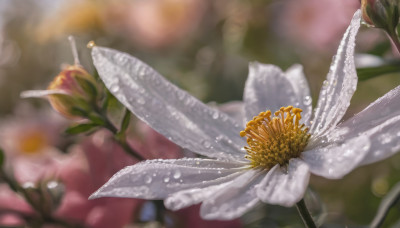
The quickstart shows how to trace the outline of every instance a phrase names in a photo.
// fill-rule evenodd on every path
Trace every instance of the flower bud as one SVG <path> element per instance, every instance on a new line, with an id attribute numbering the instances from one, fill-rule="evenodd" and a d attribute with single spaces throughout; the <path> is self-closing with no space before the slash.
<path id="1" fill-rule="evenodd" d="M 56 210 L 59 207 L 63 197 L 65 193 L 65 187 L 63 183 L 59 181 L 53 180 L 49 180 L 41 183 L 40 188 L 41 193 L 43 198 L 47 205 L 46 206 L 47 211 L 51 212 Z"/>
<path id="2" fill-rule="evenodd" d="M 90 111 L 90 103 L 95 102 L 98 93 L 95 79 L 85 70 L 81 66 L 77 65 L 72 65 L 74 66 L 69 66 L 60 73 L 50 84 L 47 90 L 55 93 L 49 93 L 48 96 L 50 102 L 54 109 L 63 115 L 68 118 L 75 118 L 81 115 L 76 110 L 84 111 L 82 112 Z"/>
<path id="3" fill-rule="evenodd" d="M 87 72 L 80 64 L 74 38 L 70 35 L 69 40 L 71 44 L 75 64 L 68 66 L 60 72 L 50 84 L 46 90 L 37 90 L 25 91 L 21 93 L 21 97 L 25 98 L 32 97 L 47 97 L 54 109 L 66 117 L 72 119 L 83 118 L 87 117 L 96 101 L 99 93 L 97 83 L 94 77 Z"/>
<path id="4" fill-rule="evenodd" d="M 371 26 L 384 29 L 388 31 L 394 31 L 398 24 L 399 20 L 399 5 L 398 0 L 361 0 L 361 8 L 363 12 L 363 18 L 366 23 Z"/>

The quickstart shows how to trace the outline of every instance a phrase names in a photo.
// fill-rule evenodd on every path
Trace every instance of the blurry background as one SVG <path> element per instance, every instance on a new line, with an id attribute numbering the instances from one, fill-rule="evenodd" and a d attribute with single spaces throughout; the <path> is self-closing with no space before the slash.
<path id="1" fill-rule="evenodd" d="M 315 105 L 319 90 L 327 74 L 332 57 L 353 14 L 360 4 L 358 0 L 217 0 L 19 0 L 0 0 L 0 117 L 7 121 L 24 112 L 25 118 L 30 118 L 29 110 L 20 108 L 22 103 L 29 103 L 39 110 L 48 107 L 48 103 L 41 100 L 20 100 L 20 91 L 32 89 L 44 89 L 65 63 L 73 64 L 72 55 L 67 36 L 72 34 L 76 38 L 81 61 L 87 69 L 93 69 L 86 44 L 92 40 L 98 45 L 110 47 L 132 54 L 147 63 L 180 87 L 206 102 L 214 101 L 220 103 L 241 99 L 250 61 L 275 64 L 285 70 L 294 63 L 302 64 L 310 85 Z M 314 193 L 309 193 L 315 209 L 329 223 L 360 225 L 369 223 L 378 207 L 381 198 L 400 178 L 400 155 L 382 162 L 357 169 L 343 179 L 335 181 L 312 177 L 311 188 Z M 361 110 L 369 103 L 400 84 L 400 75 L 387 75 L 360 82 L 346 118 Z M 389 42 L 380 30 L 364 27 L 358 36 L 357 49 L 359 53 L 372 53 L 388 59 L 395 58 Z M 242 219 L 242 223 L 255 227 L 262 221 L 268 225 L 269 218 L 283 217 L 280 225 L 293 210 L 285 208 L 266 206 L 267 212 L 251 212 Z"/>

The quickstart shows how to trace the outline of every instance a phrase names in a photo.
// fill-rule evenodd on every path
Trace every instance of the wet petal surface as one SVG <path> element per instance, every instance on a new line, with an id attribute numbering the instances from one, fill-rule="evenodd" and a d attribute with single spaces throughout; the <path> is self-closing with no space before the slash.
<path id="1" fill-rule="evenodd" d="M 321 146 L 315 148 L 308 151 L 306 151 L 301 154 L 301 158 L 309 165 L 310 171 L 314 174 L 330 179 L 338 179 L 349 173 L 359 165 L 367 154 L 370 148 L 370 141 L 368 137 L 364 136 L 360 136 L 353 138 L 343 141 L 329 142 L 325 142 L 321 141 Z"/>
<path id="2" fill-rule="evenodd" d="M 318 102 L 313 120 L 313 124 L 310 129 L 311 133 L 316 136 L 321 135 L 328 131 L 337 125 L 345 113 L 356 88 L 358 80 L 354 60 L 355 38 L 359 30 L 361 17 L 361 12 L 359 9 L 354 15 L 350 25 L 347 30 L 342 39 L 339 47 L 330 68 L 326 81 L 324 81 L 322 88 L 320 92 Z"/>
<path id="3" fill-rule="evenodd" d="M 245 141 L 240 137 L 238 133 L 243 128 L 238 123 L 227 115 L 213 108 L 211 108 L 189 94 L 169 82 L 153 69 L 139 60 L 125 53 L 106 48 L 98 47 L 94 47 L 92 51 L 93 60 L 100 76 L 109 90 L 123 104 L 139 118 L 145 122 L 154 129 L 169 139 L 182 147 L 205 156 L 229 160 L 244 160 L 244 154 L 240 149 L 245 145 Z"/>
<path id="4" fill-rule="evenodd" d="M 303 110 L 302 115 L 302 122 L 307 124 L 308 126 L 308 121 L 310 120 L 312 112 L 312 98 L 310 94 L 310 91 L 308 83 L 306 78 L 304 74 L 302 65 L 296 64 L 292 66 L 285 72 L 286 79 L 287 78 L 291 84 L 298 99 L 297 103 L 292 105 L 302 109 Z"/>
<path id="5" fill-rule="evenodd" d="M 183 190 L 193 188 L 201 188 L 220 183 L 220 181 L 225 181 L 225 177 L 235 173 L 243 171 L 243 164 L 237 163 L 229 163 L 218 161 L 203 159 L 180 159 L 172 160 L 148 160 L 135 165 L 126 167 L 114 175 L 110 180 L 91 196 L 91 198 L 108 197 L 123 197 L 149 199 L 163 199 L 173 193 Z M 230 179 L 228 177 L 226 181 Z"/>
<path id="6" fill-rule="evenodd" d="M 298 97 L 297 97 L 291 84 L 279 67 L 272 65 L 254 62 L 249 64 L 249 75 L 245 85 L 244 97 L 246 122 L 250 120 L 261 112 L 268 110 L 275 111 L 282 107 L 299 103 Z"/>
<path id="7" fill-rule="evenodd" d="M 302 199 L 309 182 L 310 173 L 309 170 L 308 165 L 299 159 L 292 159 L 289 163 L 287 170 L 283 170 L 278 164 L 272 168 L 261 182 L 257 190 L 257 195 L 262 201 L 266 203 L 280 205 L 288 207 L 292 206 Z"/>
<path id="8" fill-rule="evenodd" d="M 164 200 L 165 207 L 171 210 L 179 210 L 186 207 L 199 203 L 207 199 L 213 195 L 217 192 L 225 188 L 231 181 L 233 179 L 240 175 L 242 173 L 238 172 L 225 177 L 218 180 L 214 182 L 215 185 L 208 186 L 203 188 L 194 188 L 181 191 L 177 192 L 178 193 L 173 194 Z"/>
<path id="9" fill-rule="evenodd" d="M 230 220 L 239 217 L 256 205 L 259 201 L 256 195 L 256 188 L 259 183 L 263 177 L 265 173 L 264 171 L 255 170 L 249 170 L 244 173 L 225 186 L 221 190 L 217 191 L 204 201 L 201 206 L 200 213 L 202 218 L 211 220 L 213 219 L 226 220 Z"/>

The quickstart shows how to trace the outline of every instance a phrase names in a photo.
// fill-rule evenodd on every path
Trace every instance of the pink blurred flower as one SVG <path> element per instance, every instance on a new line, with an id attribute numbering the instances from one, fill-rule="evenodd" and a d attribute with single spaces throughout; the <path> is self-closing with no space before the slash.
<path id="1" fill-rule="evenodd" d="M 88 200 L 90 193 L 99 186 L 100 186 L 120 168 L 128 164 L 134 164 L 136 161 L 124 152 L 116 143 L 112 142 L 109 133 L 104 131 L 99 131 L 92 136 L 86 139 L 80 144 L 75 146 L 71 149 L 70 153 L 80 154 L 87 165 L 78 165 L 75 161 L 60 168 L 60 177 L 66 188 L 66 192 L 63 200 L 60 206 L 56 212 L 55 216 L 73 221 L 78 221 L 90 227 L 97 228 L 122 227 L 132 221 L 132 216 L 140 203 L 140 200 L 112 199 L 106 199 L 91 201 Z"/>
<path id="2" fill-rule="evenodd" d="M 46 178 L 49 174 L 53 175 L 59 164 L 68 157 L 60 153 L 57 147 L 65 141 L 60 136 L 63 128 L 67 127 L 67 122 L 62 118 L 49 109 L 39 111 L 29 106 L 22 105 L 17 108 L 13 117 L 6 118 L 0 121 L 0 145 L 6 154 L 6 162 L 5 167 L 6 171 L 12 171 L 18 181 L 22 183 L 27 182 L 34 182 L 40 179 Z"/>
<path id="3" fill-rule="evenodd" d="M 0 225 L 6 225 L 10 226 L 15 225 L 20 225 L 25 224 L 21 216 L 15 212 L 26 215 L 30 215 L 34 213 L 33 212 L 29 204 L 24 201 L 21 197 L 17 195 L 10 189 L 5 184 L 1 184 L 0 187 Z"/>
<path id="4" fill-rule="evenodd" d="M 196 30 L 206 8 L 206 1 L 202 0 L 148 0 L 144 1 L 116 1 L 106 14 L 111 27 L 116 28 L 120 32 L 126 33 L 126 36 L 147 47 L 154 48 L 164 47 L 178 42 L 188 37 L 188 34 Z"/>
<path id="5" fill-rule="evenodd" d="M 93 228 L 117 228 L 122 227 L 134 221 L 135 215 L 143 201 L 135 199 L 124 199 L 106 198 L 94 200 L 88 200 L 89 195 L 101 186 L 116 172 L 126 166 L 139 162 L 125 153 L 118 144 L 113 141 L 110 133 L 106 131 L 99 131 L 83 140 L 80 144 L 70 147 L 67 154 L 62 154 L 55 146 L 59 141 L 56 136 L 60 134 L 61 130 L 49 115 L 52 116 L 54 112 L 44 112 L 36 116 L 34 110 L 21 113 L 29 113 L 30 118 L 10 118 L 0 126 L 1 133 L 5 133 L 1 139 L 6 143 L 4 147 L 7 154 L 7 163 L 21 184 L 28 183 L 34 186 L 41 180 L 50 179 L 60 180 L 64 187 L 64 195 L 58 207 L 52 215 L 59 219 Z M 141 122 L 136 122 L 135 127 L 135 133 L 130 137 L 129 142 L 133 148 L 146 158 L 179 158 L 184 154 L 180 148 Z M 13 192 L 5 185 L 0 185 L 0 225 L 24 225 L 23 216 L 33 217 L 35 213 L 27 202 L 20 196 Z M 187 228 L 191 224 L 206 224 L 212 227 L 221 227 L 219 222 L 204 221 L 197 217 L 185 218 L 190 214 L 198 214 L 198 207 L 191 207 L 178 212 L 172 212 Z M 33 137 L 35 139 L 44 138 L 42 146 L 32 146 L 31 154 L 21 149 L 21 135 L 27 134 L 30 129 L 36 134 L 42 135 Z M 240 224 L 236 221 L 232 223 L 222 223 L 229 227 L 237 227 L 228 224 Z M 31 145 L 42 145 L 40 140 Z M 54 127 L 54 129 L 46 128 L 47 125 Z M 35 117 L 44 117 L 40 121 Z"/>
<path id="6" fill-rule="evenodd" d="M 284 3 L 284 8 L 279 19 L 280 21 L 277 26 L 277 29 L 294 42 L 299 42 L 309 48 L 324 50 L 330 50 L 336 47 L 338 42 L 347 26 L 355 10 L 361 6 L 359 0 L 289 0 Z"/>

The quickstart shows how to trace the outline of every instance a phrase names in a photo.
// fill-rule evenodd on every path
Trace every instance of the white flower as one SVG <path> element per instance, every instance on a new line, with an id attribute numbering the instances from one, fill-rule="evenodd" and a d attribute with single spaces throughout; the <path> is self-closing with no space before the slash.
<path id="1" fill-rule="evenodd" d="M 276 144 L 283 150 L 274 151 L 274 147 L 266 152 L 250 146 L 246 147 L 246 142 L 239 134 L 244 126 L 217 109 L 211 108 L 167 81 L 151 68 L 139 60 L 124 53 L 101 47 L 94 47 L 92 53 L 95 65 L 102 79 L 113 94 L 128 108 L 142 120 L 169 139 L 182 147 L 213 159 L 150 160 L 127 167 L 115 174 L 107 183 L 90 197 L 128 197 L 148 199 L 164 199 L 166 208 L 176 210 L 201 202 L 201 216 L 205 219 L 214 219 L 227 220 L 237 218 L 261 201 L 267 203 L 290 207 L 302 199 L 311 173 L 331 179 L 341 178 L 359 165 L 371 163 L 386 158 L 400 149 L 400 134 L 396 134 L 400 126 L 400 86 L 393 90 L 347 121 L 339 123 L 348 108 L 352 96 L 356 88 L 357 78 L 354 62 L 355 37 L 360 26 L 360 11 L 354 15 L 349 27 L 344 35 L 325 82 L 321 90 L 316 110 L 312 116 L 311 99 L 309 89 L 300 65 L 295 65 L 284 73 L 275 66 L 256 63 L 250 64 L 250 71 L 244 94 L 244 121 L 248 121 L 265 109 L 278 110 L 283 106 L 293 105 L 298 108 L 284 108 L 278 113 L 279 117 L 286 114 L 284 123 L 274 120 L 268 121 L 268 112 L 261 113 L 256 121 L 259 125 L 247 124 L 248 131 L 240 134 L 250 139 L 250 144 L 263 143 L 263 146 L 273 146 L 269 141 L 280 140 L 285 143 Z M 281 134 L 292 134 L 292 139 L 273 135 L 273 130 L 286 125 Z M 279 164 L 273 160 L 274 155 L 288 157 Z M 266 163 L 259 157 L 259 153 L 269 156 Z M 300 119 L 300 107 L 303 111 L 303 119 Z M 291 141 L 294 138 L 300 142 Z M 303 148 L 302 143 L 308 146 Z"/>

